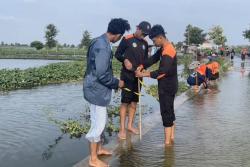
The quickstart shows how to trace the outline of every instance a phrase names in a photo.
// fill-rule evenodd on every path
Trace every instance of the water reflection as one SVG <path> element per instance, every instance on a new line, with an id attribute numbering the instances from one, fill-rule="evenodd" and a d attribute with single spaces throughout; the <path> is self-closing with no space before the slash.
<path id="1" fill-rule="evenodd" d="M 250 135 L 249 131 L 250 121 L 250 112 L 249 108 L 250 100 L 250 78 L 246 77 L 242 78 L 239 70 L 237 71 L 231 71 L 214 85 L 210 87 L 211 91 L 202 91 L 197 95 L 183 105 L 176 111 L 177 121 L 176 135 L 175 144 L 171 147 L 167 147 L 163 146 L 164 138 L 163 128 L 160 121 L 154 128 L 143 137 L 142 141 L 133 144 L 126 142 L 127 146 L 121 147 L 118 156 L 111 162 L 111 166 L 120 167 L 184 167 L 195 166 L 199 167 L 218 166 L 222 167 L 235 166 L 249 167 L 250 161 L 250 155 L 249 151 L 250 147 Z M 235 59 L 234 64 L 238 70 L 242 66 L 241 62 Z M 244 63 L 244 68 L 248 68 L 248 61 Z"/>

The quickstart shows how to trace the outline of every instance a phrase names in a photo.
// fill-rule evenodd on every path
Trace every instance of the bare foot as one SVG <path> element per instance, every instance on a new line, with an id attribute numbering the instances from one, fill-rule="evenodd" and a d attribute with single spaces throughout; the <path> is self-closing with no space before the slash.
<path id="1" fill-rule="evenodd" d="M 106 163 L 98 159 L 94 160 L 89 159 L 89 166 L 92 167 L 108 167 L 110 166 Z"/>
<path id="2" fill-rule="evenodd" d="M 134 134 L 139 135 L 139 130 L 136 128 L 131 127 L 127 129 Z"/>
<path id="3" fill-rule="evenodd" d="M 170 142 L 165 142 L 165 146 L 168 147 L 172 146 L 172 143 Z"/>
<path id="4" fill-rule="evenodd" d="M 100 155 L 112 155 L 112 152 L 106 149 L 102 148 L 99 150 L 98 150 L 97 154 Z"/>
<path id="5" fill-rule="evenodd" d="M 119 132 L 118 134 L 118 138 L 121 140 L 126 140 L 126 132 Z"/>

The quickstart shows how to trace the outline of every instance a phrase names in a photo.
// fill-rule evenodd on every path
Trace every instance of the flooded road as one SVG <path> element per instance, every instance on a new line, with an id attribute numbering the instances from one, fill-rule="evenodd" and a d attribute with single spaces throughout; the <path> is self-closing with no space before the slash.
<path id="1" fill-rule="evenodd" d="M 142 141 L 135 144 L 127 143 L 128 147 L 120 148 L 118 157 L 109 164 L 114 167 L 187 167 L 191 166 L 200 167 L 213 167 L 217 166 L 222 167 L 234 166 L 250 167 L 250 109 L 250 78 L 247 70 L 243 73 L 237 70 L 229 72 L 218 82 L 217 86 L 213 86 L 209 92 L 204 92 L 188 101 L 176 110 L 177 124 L 175 144 L 171 147 L 164 147 L 163 142 L 164 142 L 163 129 L 160 119 L 159 124 L 143 137 Z M 235 59 L 234 65 L 237 69 L 241 67 L 241 63 L 239 59 Z M 250 67 L 249 61 L 243 64 L 245 68 Z"/>

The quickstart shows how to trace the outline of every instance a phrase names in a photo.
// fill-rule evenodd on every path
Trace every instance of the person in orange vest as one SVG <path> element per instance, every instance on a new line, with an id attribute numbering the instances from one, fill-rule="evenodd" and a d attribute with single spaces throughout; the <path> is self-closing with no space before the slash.
<path id="1" fill-rule="evenodd" d="M 218 62 L 214 61 L 206 65 L 207 67 L 206 73 L 206 77 L 210 80 L 215 80 L 219 78 L 219 72 L 220 64 Z"/>
<path id="2" fill-rule="evenodd" d="M 152 56 L 144 62 L 144 64 L 138 67 L 136 73 L 136 77 L 150 77 L 158 80 L 158 87 L 159 97 L 160 109 L 164 128 L 165 136 L 165 145 L 167 146 L 171 145 L 174 140 L 175 130 L 175 121 L 176 119 L 174 109 L 174 102 L 175 96 L 177 92 L 178 86 L 177 63 L 176 51 L 174 47 L 170 41 L 166 37 L 164 29 L 161 25 L 154 25 L 151 30 L 149 36 L 151 40 L 152 40 L 156 47 L 160 47 L 160 49 Z M 147 70 L 142 71 L 143 68 L 147 68 L 154 64 L 158 62 L 160 61 L 158 70 L 152 71 L 145 71 Z"/>
<path id="3" fill-rule="evenodd" d="M 199 85 L 203 84 L 204 88 L 207 88 L 207 79 L 206 75 L 207 71 L 207 67 L 206 64 L 201 64 L 203 65 L 199 65 L 194 71 L 194 73 L 193 73 L 188 77 L 187 82 L 190 86 L 201 86 Z"/>

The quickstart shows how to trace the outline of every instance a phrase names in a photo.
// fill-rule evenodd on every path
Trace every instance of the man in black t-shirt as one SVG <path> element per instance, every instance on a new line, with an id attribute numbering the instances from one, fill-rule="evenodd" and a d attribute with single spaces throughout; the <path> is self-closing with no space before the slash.
<path id="1" fill-rule="evenodd" d="M 140 90 L 138 90 L 138 79 L 135 75 L 135 72 L 138 66 L 144 63 L 144 62 L 148 57 L 148 43 L 144 38 L 148 35 L 151 29 L 151 25 L 148 22 L 144 21 L 138 25 L 135 33 L 125 36 L 120 43 L 115 54 L 115 56 L 119 61 L 123 63 L 121 71 L 121 80 L 123 80 L 125 84 L 125 88 L 128 88 L 130 91 L 123 89 L 121 94 L 121 98 L 120 117 L 120 131 L 118 135 L 120 139 L 126 139 L 126 133 L 125 129 L 126 115 L 127 109 L 129 113 L 128 116 L 128 122 L 127 129 L 131 132 L 135 134 L 139 134 L 138 129 L 133 126 L 134 117 L 136 110 L 137 103 L 139 99 L 138 95 L 135 93 L 140 93 Z"/>

